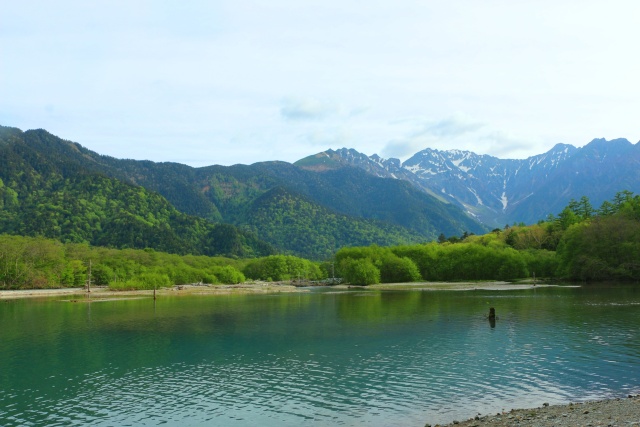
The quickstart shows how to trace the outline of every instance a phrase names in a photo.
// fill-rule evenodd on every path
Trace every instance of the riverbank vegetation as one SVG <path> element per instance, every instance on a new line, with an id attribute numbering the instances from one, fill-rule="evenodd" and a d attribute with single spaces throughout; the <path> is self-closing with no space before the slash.
<path id="1" fill-rule="evenodd" d="M 443 236 L 436 242 L 418 245 L 387 247 L 376 246 L 344 248 L 338 251 L 335 257 L 338 274 L 350 283 L 363 285 L 379 283 L 416 281 L 503 280 L 540 277 L 579 281 L 596 281 L 611 280 L 640 281 L 640 197 L 628 191 L 616 193 L 613 200 L 604 202 L 599 209 L 594 209 L 586 196 L 577 201 L 572 200 L 561 213 L 531 226 L 519 225 L 507 226 L 484 235 L 467 235 L 447 238 Z"/>
<path id="2" fill-rule="evenodd" d="M 246 277 L 241 273 L 242 262 L 231 258 L 187 255 L 184 256 L 159 252 L 152 249 L 140 250 L 129 249 L 119 250 L 73 243 L 64 244 L 51 239 L 2 235 L 0 239 L 0 289 L 77 287 L 86 285 L 90 273 L 91 284 L 98 286 L 109 286 L 116 289 L 151 289 L 158 287 L 189 283 L 238 283 L 244 281 Z"/>
<path id="3" fill-rule="evenodd" d="M 0 289 L 20 289 L 76 287 L 85 285 L 90 278 L 92 285 L 108 286 L 114 289 L 149 289 L 191 283 L 232 284 L 250 280 L 278 281 L 299 280 L 318 280 L 335 276 L 355 285 L 424 281 L 512 280 L 538 277 L 585 281 L 619 280 L 640 281 L 640 196 L 624 190 L 595 210 L 586 197 L 570 203 L 561 213 L 531 226 L 513 225 L 482 235 L 466 234 L 460 237 L 441 237 L 437 242 L 386 247 L 376 246 L 341 248 L 333 259 L 320 263 L 289 255 L 273 255 L 257 258 L 234 258 L 169 254 L 150 249 L 113 249 L 76 243 L 63 243 L 47 238 L 0 235 Z"/>
<path id="4" fill-rule="evenodd" d="M 292 256 L 278 255 L 249 259 L 168 254 L 150 249 L 141 250 L 127 249 L 122 250 L 94 247 L 87 244 L 63 243 L 50 239 L 4 235 L 0 235 L 0 289 L 36 289 L 86 286 L 89 279 L 92 286 L 107 286 L 116 290 L 151 289 L 192 283 L 217 284 L 235 284 L 250 280 L 278 281 L 299 279 L 317 280 L 327 276 L 326 270 L 321 269 L 319 263 Z"/>

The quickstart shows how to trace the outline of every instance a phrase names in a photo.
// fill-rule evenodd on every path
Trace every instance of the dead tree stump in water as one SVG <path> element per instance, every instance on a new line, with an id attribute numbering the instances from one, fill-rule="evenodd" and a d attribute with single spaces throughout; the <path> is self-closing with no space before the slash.
<path id="1" fill-rule="evenodd" d="M 496 319 L 495 308 L 491 307 L 489 313 L 488 318 L 491 328 L 495 328 L 496 324 Z"/>

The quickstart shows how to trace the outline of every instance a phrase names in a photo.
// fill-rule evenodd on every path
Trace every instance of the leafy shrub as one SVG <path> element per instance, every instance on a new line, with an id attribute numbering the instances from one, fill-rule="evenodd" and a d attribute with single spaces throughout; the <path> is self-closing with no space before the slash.
<path id="1" fill-rule="evenodd" d="M 409 257 L 400 257 L 393 255 L 389 255 L 383 259 L 380 267 L 381 281 L 384 283 L 392 283 L 413 282 L 421 279 L 420 273 L 415 263 Z"/>
<path id="2" fill-rule="evenodd" d="M 342 260 L 340 267 L 345 281 L 354 285 L 368 285 L 380 283 L 381 276 L 380 271 L 369 258 L 353 259 L 348 258 Z"/>
<path id="3" fill-rule="evenodd" d="M 292 256 L 278 255 L 274 255 L 254 260 L 248 263 L 243 270 L 244 275 L 249 278 L 256 280 L 281 281 L 294 279 L 300 277 L 305 279 L 316 280 L 324 277 L 318 265 L 308 260 Z"/>
<path id="4" fill-rule="evenodd" d="M 229 266 L 220 266 L 212 268 L 215 275 L 220 282 L 226 284 L 235 284 L 244 282 L 246 280 L 244 274 L 233 267 Z"/>
<path id="5" fill-rule="evenodd" d="M 146 290 L 159 289 L 164 287 L 168 287 L 172 285 L 171 281 L 166 274 L 154 273 L 144 273 L 129 280 L 117 282 L 113 282 L 109 284 L 109 288 L 113 290 Z"/>

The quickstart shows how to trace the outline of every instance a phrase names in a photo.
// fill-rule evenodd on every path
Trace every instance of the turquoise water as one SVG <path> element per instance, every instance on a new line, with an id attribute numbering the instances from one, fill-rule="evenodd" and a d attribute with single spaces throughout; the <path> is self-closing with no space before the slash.
<path id="1" fill-rule="evenodd" d="M 624 395 L 640 390 L 640 287 L 605 288 L 541 288 L 525 291 L 407 292 L 315 291 L 305 294 L 249 295 L 165 298 L 83 303 L 72 303 L 57 299 L 0 301 L 0 425 L 195 426 L 279 426 L 310 425 L 423 426 L 521 407 Z M 495 306 L 499 319 L 492 326 L 484 315 Z"/>

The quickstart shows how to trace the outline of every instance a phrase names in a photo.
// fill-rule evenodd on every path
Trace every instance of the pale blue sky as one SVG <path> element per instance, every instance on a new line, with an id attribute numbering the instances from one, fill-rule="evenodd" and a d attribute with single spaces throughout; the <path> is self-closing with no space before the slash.
<path id="1" fill-rule="evenodd" d="M 542 0 L 531 1 L 483 0 L 388 0 L 150 1 L 41 1 L 23 0 L 4 3 L 0 16 L 0 124 L 25 129 L 42 128 L 103 154 L 124 158 L 174 161 L 197 166 L 279 160 L 291 162 L 326 149 L 348 147 L 365 153 L 404 159 L 423 148 L 466 149 L 503 158 L 522 158 L 545 152 L 558 142 L 582 146 L 595 137 L 640 139 L 640 1 Z"/>

